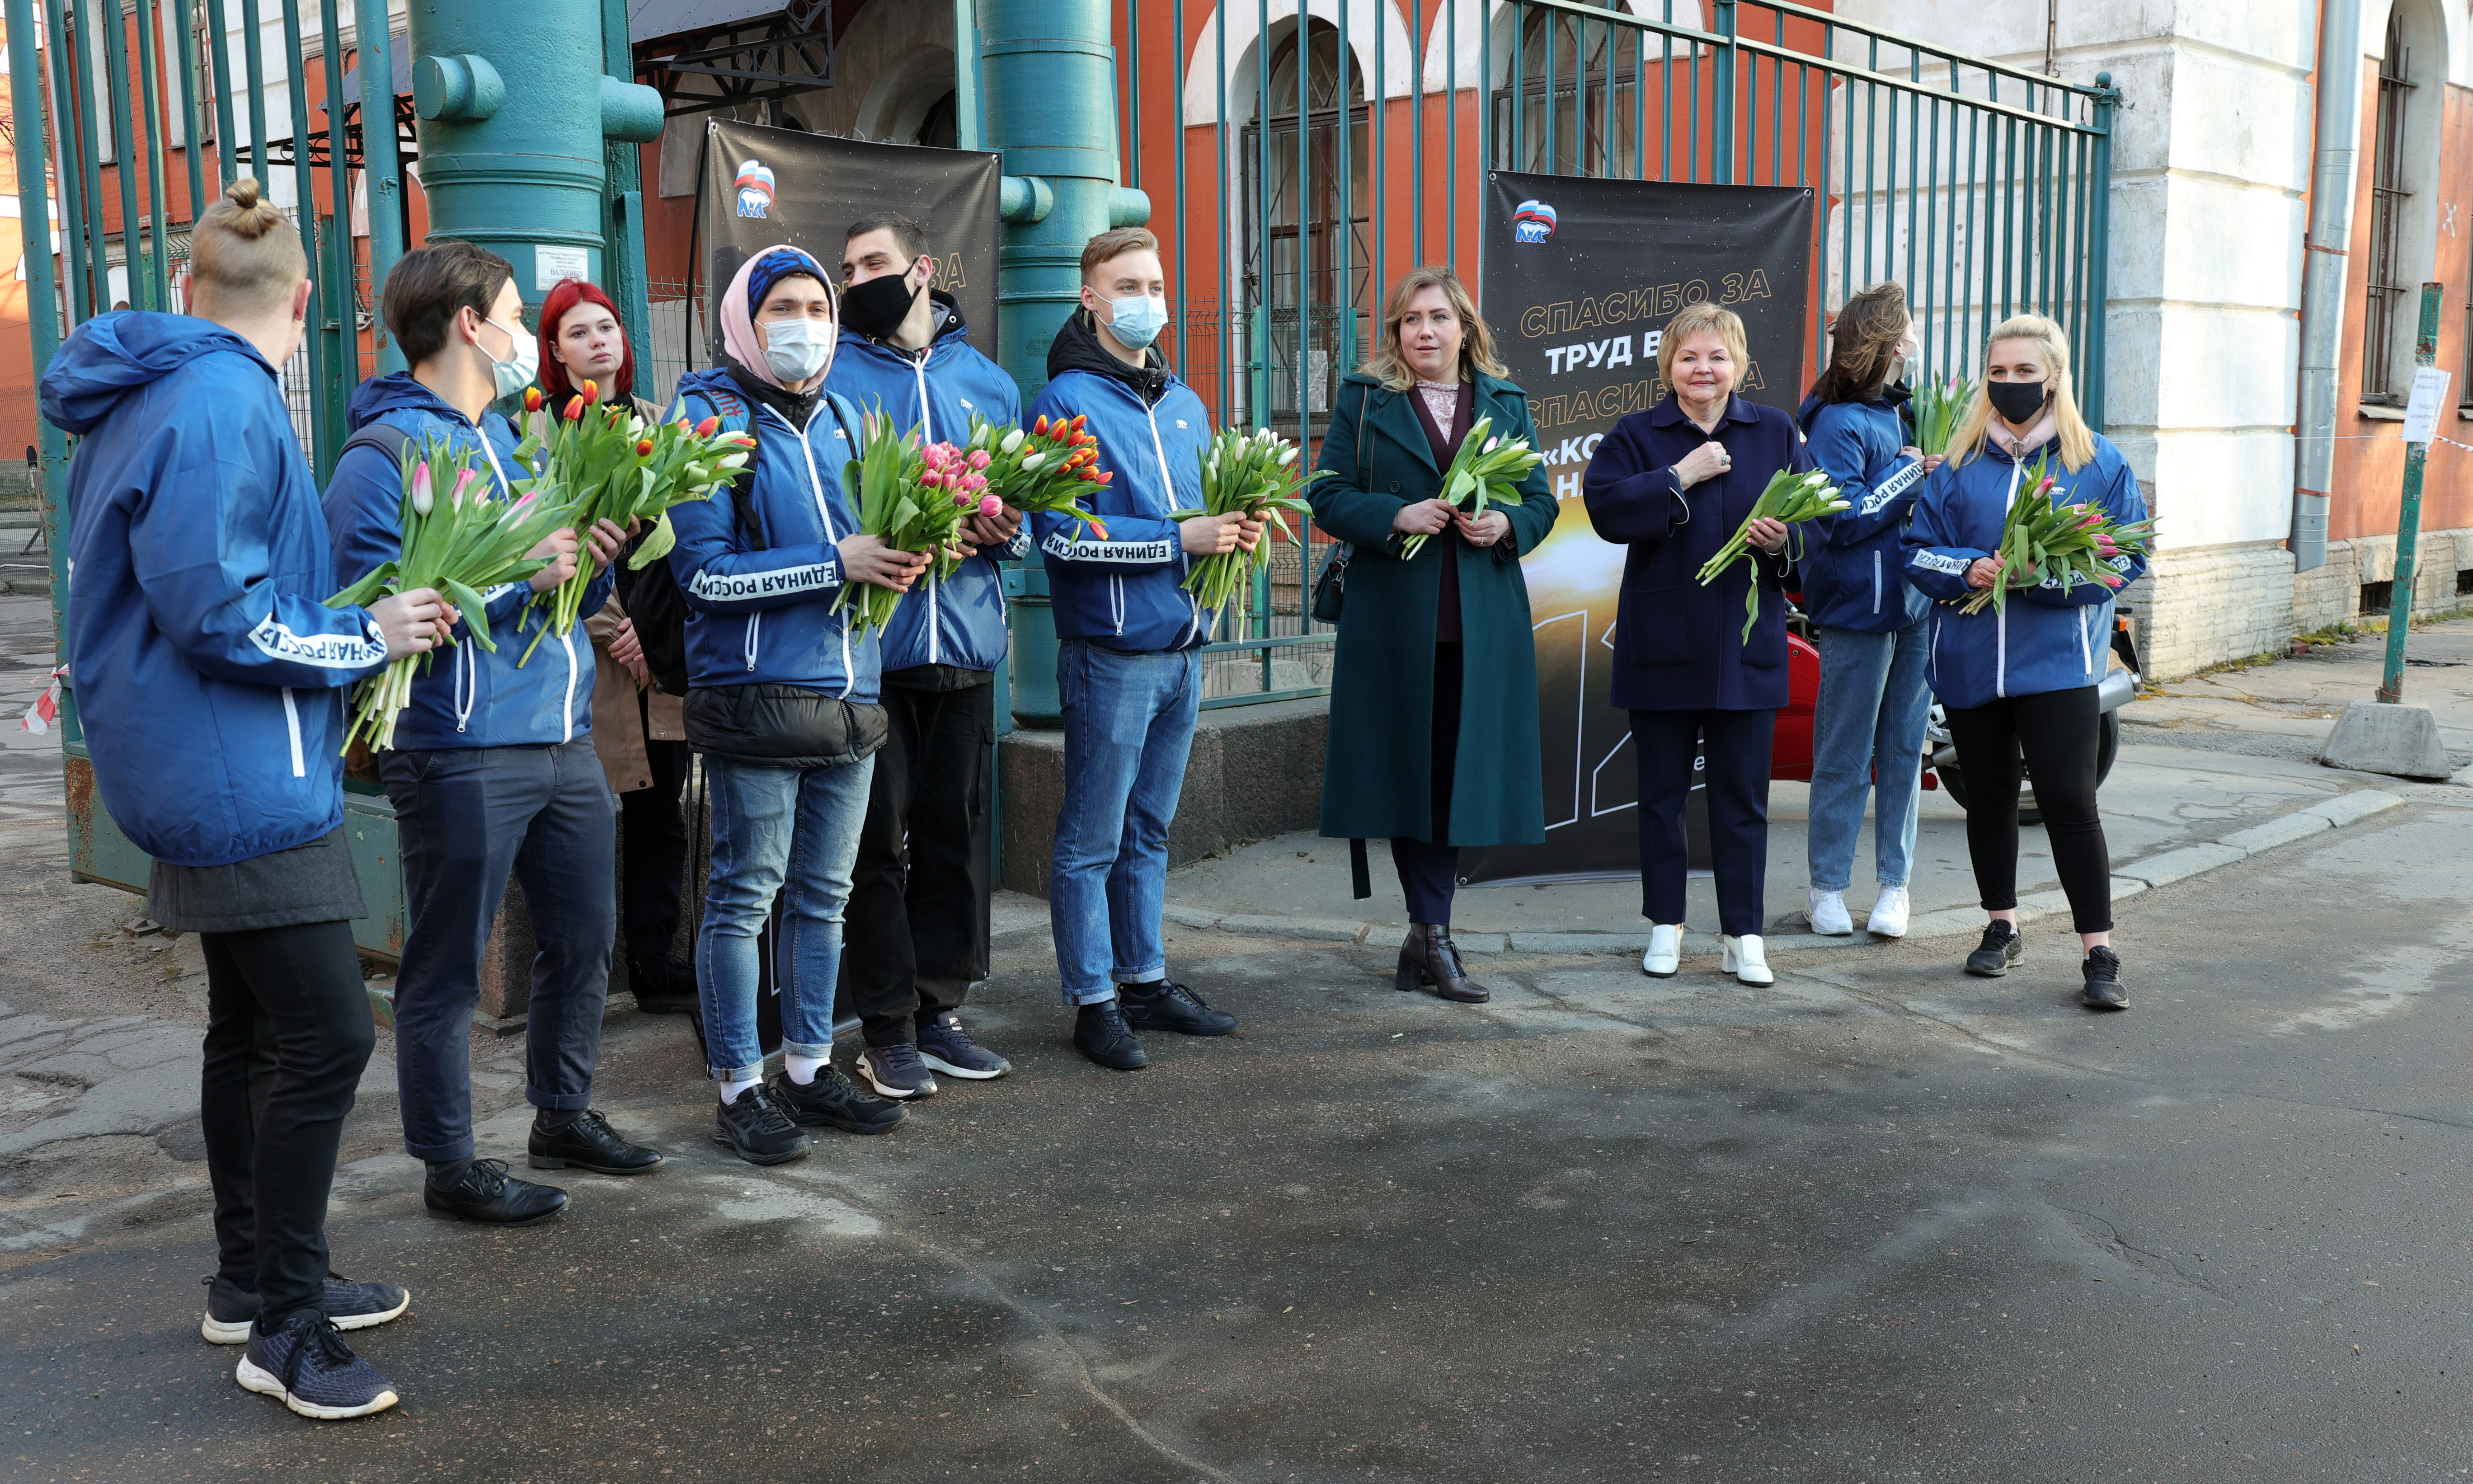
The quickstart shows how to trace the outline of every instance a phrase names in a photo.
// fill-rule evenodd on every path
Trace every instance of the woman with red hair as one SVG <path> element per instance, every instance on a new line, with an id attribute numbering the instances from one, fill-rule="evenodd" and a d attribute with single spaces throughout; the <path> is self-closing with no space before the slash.
<path id="1" fill-rule="evenodd" d="M 654 679 L 622 601 L 631 573 L 622 567 L 620 591 L 585 623 L 596 654 L 593 742 L 612 791 L 620 795 L 621 900 L 619 914 L 631 986 L 639 1010 L 652 1014 L 694 1009 L 697 993 L 691 966 L 670 954 L 681 913 L 681 886 L 688 838 L 681 802 L 689 764 L 680 698 L 663 693 Z M 545 395 L 540 419 L 591 383 L 593 401 L 627 396 L 644 420 L 659 420 L 659 407 L 633 395 L 635 367 L 629 342 L 612 300 L 600 288 L 582 280 L 567 278 L 546 294 L 540 317 L 540 383 Z"/>

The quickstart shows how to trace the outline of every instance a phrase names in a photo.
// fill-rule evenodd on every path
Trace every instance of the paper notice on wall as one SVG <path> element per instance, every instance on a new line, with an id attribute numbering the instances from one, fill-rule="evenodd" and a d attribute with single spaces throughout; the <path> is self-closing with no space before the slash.
<path id="1" fill-rule="evenodd" d="M 536 245 L 536 282 L 543 293 L 564 279 L 589 280 L 589 252 L 582 247 Z"/>
<path id="2" fill-rule="evenodd" d="M 2428 443 L 2435 438 L 2438 419 L 2452 378 L 2451 371 L 2435 367 L 2425 367 L 2417 370 L 2406 410 L 2403 436 L 2405 442 Z"/>

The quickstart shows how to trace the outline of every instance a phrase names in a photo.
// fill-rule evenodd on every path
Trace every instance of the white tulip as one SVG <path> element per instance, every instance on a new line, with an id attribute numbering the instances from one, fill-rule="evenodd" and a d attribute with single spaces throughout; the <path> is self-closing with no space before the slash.
<path id="1" fill-rule="evenodd" d="M 1009 455 L 1016 451 L 1025 437 L 1023 430 L 1016 427 L 1004 437 L 999 445 L 999 451 Z"/>
<path id="2" fill-rule="evenodd" d="M 733 471 L 744 467 L 747 461 L 747 454 L 742 451 L 728 455 L 715 462 L 714 468 L 718 471 Z"/>
<path id="3" fill-rule="evenodd" d="M 1040 467 L 1044 461 L 1045 455 L 1040 452 L 1033 452 L 1022 459 L 1020 467 L 1024 471 L 1034 471 Z"/>
<path id="4" fill-rule="evenodd" d="M 1292 445 L 1281 451 L 1278 462 L 1283 466 L 1291 464 L 1297 459 L 1300 450 Z"/>

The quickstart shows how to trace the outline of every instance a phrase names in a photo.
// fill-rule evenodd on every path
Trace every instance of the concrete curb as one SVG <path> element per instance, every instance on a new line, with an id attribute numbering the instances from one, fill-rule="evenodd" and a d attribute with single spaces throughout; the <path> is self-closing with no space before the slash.
<path id="1" fill-rule="evenodd" d="M 2177 848 L 2115 869 L 2111 892 L 2116 900 L 2211 872 L 2270 850 L 2345 826 L 2403 805 L 2403 797 L 2367 787 L 2342 794 L 2210 842 Z M 1250 914 L 1221 914 L 1171 902 L 1163 909 L 1165 922 L 1188 928 L 1297 941 L 1372 944 L 1405 930 L 1403 923 Z M 1453 936 L 1465 953 L 1553 955 L 1631 955 L 1645 952 L 1649 937 L 1644 928 L 1615 931 L 1463 932 Z M 1965 936 L 1980 933 L 1984 920 L 1979 908 L 1954 908 L 1919 915 L 1909 922 L 1909 940 Z M 1767 952 L 1790 954 L 1862 946 L 1879 941 L 1860 932 L 1840 938 L 1797 933 L 1765 938 Z M 2053 890 L 2020 898 L 2018 919 L 2023 923 L 2068 913 L 2064 893 Z M 1684 955 L 1716 955 L 1722 949 L 1717 934 L 1686 932 L 1682 945 Z"/>

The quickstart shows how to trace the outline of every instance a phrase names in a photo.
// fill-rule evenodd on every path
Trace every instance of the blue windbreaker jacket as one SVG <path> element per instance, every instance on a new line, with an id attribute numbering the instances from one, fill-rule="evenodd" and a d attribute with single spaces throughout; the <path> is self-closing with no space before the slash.
<path id="1" fill-rule="evenodd" d="M 1096 468 L 1115 472 L 1111 485 L 1091 487 L 1083 504 L 1106 525 L 1106 540 L 1068 516 L 1037 513 L 1031 520 L 1049 578 L 1055 624 L 1060 637 L 1084 639 L 1129 654 L 1185 650 L 1209 641 L 1216 615 L 1181 586 L 1190 568 L 1171 511 L 1200 507 L 1199 460 L 1212 433 L 1207 408 L 1197 395 L 1171 375 L 1158 402 L 1148 405 L 1121 379 L 1090 371 L 1067 371 L 1050 380 L 1034 402 L 1033 417 L 1087 418 L 1086 430 L 1096 438 Z"/>
<path id="2" fill-rule="evenodd" d="M 1822 403 L 1807 399 L 1798 415 L 1813 461 L 1829 474 L 1851 509 L 1813 521 L 1817 539 L 1799 563 L 1805 610 L 1817 625 L 1860 632 L 1885 634 L 1923 618 L 1929 602 L 1905 580 L 1904 535 L 1924 482 L 1923 464 L 1899 453 L 1909 442 L 1903 418 L 1889 400 Z"/>
<path id="3" fill-rule="evenodd" d="M 112 820 L 151 857 L 180 866 L 215 867 L 296 847 L 333 831 L 343 823 L 341 690 L 385 661 L 384 638 L 366 610 L 324 607 L 337 589 L 313 481 L 282 400 L 277 373 L 246 340 L 201 318 L 125 311 L 99 316 L 77 327 L 49 364 L 39 391 L 42 416 L 82 440 L 68 472 L 67 660 L 98 783 Z"/>
<path id="4" fill-rule="evenodd" d="M 1963 574 L 1972 561 L 1991 555 L 1999 543 L 2008 506 L 2020 493 L 2024 474 L 2043 452 L 2051 451 L 2054 503 L 2101 508 L 2117 523 L 2144 520 L 2148 511 L 2132 471 L 2115 445 L 2097 434 L 2093 460 L 2074 473 L 2062 466 L 2056 440 L 2016 461 L 1987 440 L 1981 452 L 1966 463 L 1946 462 L 1928 478 L 1906 540 L 1909 579 L 1933 602 L 1929 670 L 1933 692 L 1947 706 L 1977 707 L 1997 699 L 2071 689 L 2098 683 L 2107 668 L 2114 589 L 2098 583 L 2081 583 L 2067 592 L 2048 574 L 2039 585 L 2011 591 L 2005 611 L 1988 607 L 1975 615 L 1962 614 L 1955 604 L 1971 594 Z M 2109 563 L 2127 584 L 2145 573 L 2145 560 L 2124 553 Z"/>
<path id="5" fill-rule="evenodd" d="M 967 438 L 972 414 L 1009 429 L 1020 421 L 1019 390 L 1010 376 L 968 343 L 968 329 L 955 319 L 921 355 L 844 330 L 826 386 L 869 414 L 881 410 L 904 430 L 924 424 L 925 441 L 960 443 Z M 881 637 L 882 667 L 887 673 L 932 663 L 991 672 L 1005 661 L 1008 635 L 999 563 L 1028 555 L 1028 524 L 1010 549 L 979 552 L 947 579 L 924 576 L 897 608 Z"/>
<path id="6" fill-rule="evenodd" d="M 475 615 L 464 614 L 457 642 L 416 677 L 410 704 L 396 726 L 396 748 L 400 751 L 556 745 L 588 736 L 595 665 L 589 642 L 579 628 L 565 635 L 549 634 L 523 659 L 546 615 L 531 606 L 528 583 L 503 585 L 484 594 L 494 654 L 467 638 Z M 527 475 L 513 456 L 517 442 L 509 421 L 492 410 L 475 426 L 406 371 L 365 381 L 350 397 L 347 415 L 352 430 L 380 421 L 403 430 L 418 449 L 425 440 L 442 440 L 475 456 L 473 467 L 488 473 L 493 497 L 504 497 L 507 482 Z M 400 553 L 401 474 L 399 465 L 383 450 L 363 445 L 339 458 L 324 500 L 336 571 L 347 585 Z M 607 569 L 588 587 L 578 617 L 588 617 L 602 607 L 614 584 Z"/>
<path id="7" fill-rule="evenodd" d="M 803 433 L 776 411 L 745 396 L 726 370 L 712 369 L 683 376 L 669 416 L 696 422 L 719 414 L 727 426 L 751 428 L 757 443 L 751 497 L 760 548 L 743 532 L 734 485 L 671 509 L 676 543 L 667 560 L 690 611 L 684 629 L 691 688 L 774 683 L 811 687 L 836 699 L 871 704 L 879 702 L 879 634 L 854 634 L 846 615 L 831 610 L 845 581 L 836 542 L 857 530 L 855 512 L 842 489 L 843 465 L 855 454 L 859 428 L 845 426 L 830 398 L 821 399 Z"/>

